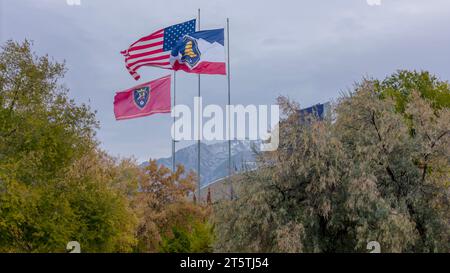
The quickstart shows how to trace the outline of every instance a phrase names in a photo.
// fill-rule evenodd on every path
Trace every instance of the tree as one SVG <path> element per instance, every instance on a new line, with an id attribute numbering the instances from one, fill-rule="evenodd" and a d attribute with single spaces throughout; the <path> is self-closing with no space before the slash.
<path id="1" fill-rule="evenodd" d="M 404 115 L 392 110 L 397 101 L 383 100 L 377 100 L 372 83 L 367 82 L 360 86 L 361 93 L 337 109 L 341 119 L 337 123 L 336 128 L 342 142 L 346 144 L 348 152 L 354 160 L 363 160 L 369 164 L 368 169 L 376 178 L 375 182 L 381 198 L 399 215 L 403 215 L 409 221 L 413 228 L 414 240 L 410 246 L 404 246 L 404 251 L 427 252 L 449 252 L 450 238 L 449 214 L 450 216 L 449 189 L 445 184 L 449 179 L 449 163 L 450 113 L 447 107 L 440 109 L 436 107 L 434 102 L 423 98 L 419 92 L 413 89 L 405 108 Z M 411 127 L 415 133 L 411 135 Z"/>
<path id="2" fill-rule="evenodd" d="M 48 56 L 36 56 L 31 50 L 31 44 L 27 41 L 21 44 L 10 41 L 5 44 L 0 53 L 0 252 L 65 252 L 66 243 L 73 240 L 79 241 L 84 252 L 130 251 L 135 244 L 134 229 L 136 219 L 129 205 L 128 195 L 137 184 L 135 178 L 128 174 L 138 171 L 136 164 L 128 160 L 118 161 L 99 151 L 95 134 L 98 124 L 93 111 L 85 104 L 78 105 L 68 97 L 68 91 L 60 82 L 65 73 L 64 63 L 52 62 Z"/>
<path id="3" fill-rule="evenodd" d="M 140 191 L 137 196 L 135 202 L 135 208 L 138 213 L 140 221 L 137 234 L 139 242 L 137 250 L 140 252 L 206 252 L 211 251 L 213 236 L 212 226 L 209 222 L 209 216 L 210 212 L 209 208 L 192 202 L 188 196 L 194 192 L 194 175 L 191 173 L 184 175 L 184 166 L 178 166 L 176 171 L 172 173 L 167 167 L 159 166 L 153 159 L 145 169 L 140 180 Z"/>
<path id="4" fill-rule="evenodd" d="M 70 219 L 76 223 L 75 229 L 71 236 L 71 240 L 77 241 L 81 244 L 83 252 L 132 252 L 137 242 L 135 234 L 138 222 L 137 217 L 131 202 L 137 191 L 141 169 L 134 161 L 127 159 L 115 159 L 100 151 L 92 151 L 73 164 L 60 186 L 60 198 L 64 197 L 72 210 L 77 213 Z"/>
<path id="5" fill-rule="evenodd" d="M 447 107 L 438 107 L 413 89 L 404 105 L 404 111 L 399 111 L 398 102 L 389 96 L 380 96 L 376 81 L 364 80 L 355 90 L 342 97 L 335 106 L 335 113 L 323 121 L 311 119 L 301 123 L 298 105 L 284 98 L 278 100 L 284 114 L 280 127 L 280 145 L 277 151 L 260 155 L 259 168 L 242 177 L 238 193 L 239 199 L 232 201 L 223 201 L 215 209 L 215 229 L 218 235 L 216 249 L 220 251 L 281 252 L 364 252 L 368 241 L 379 241 L 384 252 L 450 252 L 450 218 L 449 163 L 450 113 Z M 411 134 L 412 127 L 415 133 Z"/>
<path id="6" fill-rule="evenodd" d="M 401 113 L 405 113 L 407 103 L 413 99 L 412 95 L 414 91 L 418 93 L 420 97 L 429 101 L 434 109 L 450 108 L 450 86 L 448 82 L 442 80 L 426 71 L 416 71 L 400 70 L 382 81 L 376 80 L 373 81 L 373 85 L 376 92 L 381 94 L 382 97 L 389 97 L 394 99 L 396 104 L 396 109 Z"/>

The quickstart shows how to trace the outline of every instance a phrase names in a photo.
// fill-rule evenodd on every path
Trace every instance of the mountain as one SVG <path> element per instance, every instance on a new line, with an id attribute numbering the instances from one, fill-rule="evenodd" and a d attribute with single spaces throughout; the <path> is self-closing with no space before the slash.
<path id="1" fill-rule="evenodd" d="M 200 146 L 201 158 L 200 164 L 201 168 L 201 183 L 203 187 L 217 180 L 228 176 L 228 143 L 227 141 L 207 145 L 202 142 Z M 259 146 L 257 142 L 247 141 L 233 141 L 231 144 L 231 158 L 233 173 L 240 172 L 243 170 L 254 168 L 255 164 L 255 154 L 253 146 L 257 152 Z M 184 165 L 187 171 L 191 170 L 197 173 L 197 167 L 198 145 L 194 144 L 179 150 L 175 153 L 176 165 L 180 164 Z M 167 158 L 162 158 L 157 160 L 157 163 L 172 169 L 172 157 Z M 149 163 L 144 161 L 143 166 L 147 165 Z"/>

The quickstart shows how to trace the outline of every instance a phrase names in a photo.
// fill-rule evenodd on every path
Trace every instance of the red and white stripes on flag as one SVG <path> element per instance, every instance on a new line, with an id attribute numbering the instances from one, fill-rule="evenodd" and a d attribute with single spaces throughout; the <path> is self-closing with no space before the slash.
<path id="1" fill-rule="evenodd" d="M 144 66 L 152 66 L 167 69 L 172 69 L 170 62 L 170 54 L 173 47 L 184 35 L 189 34 L 195 31 L 195 19 L 189 21 L 162 29 L 140 39 L 132 44 L 128 49 L 121 52 L 122 55 L 124 55 L 126 68 L 136 81 L 141 78 L 137 71 L 138 69 Z"/>
<path id="2" fill-rule="evenodd" d="M 156 66 L 162 68 L 170 68 L 170 51 L 163 51 L 164 29 L 161 29 L 147 36 L 140 39 L 136 42 L 131 45 L 129 49 L 121 52 L 125 57 L 126 68 L 133 77 L 137 80 L 141 77 L 136 71 L 141 67 L 144 66 Z"/>

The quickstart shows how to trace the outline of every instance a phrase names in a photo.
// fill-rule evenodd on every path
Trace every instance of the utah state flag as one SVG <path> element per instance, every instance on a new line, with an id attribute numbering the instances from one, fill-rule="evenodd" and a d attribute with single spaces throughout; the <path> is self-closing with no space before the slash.
<path id="1" fill-rule="evenodd" d="M 224 44 L 224 29 L 216 29 L 210 30 L 200 31 L 184 35 L 178 43 L 174 47 L 171 52 L 170 61 L 173 70 L 182 70 L 189 73 L 204 74 L 211 74 L 226 75 L 225 51 Z"/>

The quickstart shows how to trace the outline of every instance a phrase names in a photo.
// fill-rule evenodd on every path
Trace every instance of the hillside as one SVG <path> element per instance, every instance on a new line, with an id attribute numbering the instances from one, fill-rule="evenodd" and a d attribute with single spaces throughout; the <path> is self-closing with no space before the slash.
<path id="1" fill-rule="evenodd" d="M 201 144 L 201 182 L 202 186 L 205 186 L 212 182 L 225 177 L 228 176 L 228 141 L 211 144 Z M 255 154 L 251 147 L 257 147 L 256 142 L 246 141 L 233 141 L 231 147 L 231 157 L 233 172 L 239 172 L 246 169 L 251 169 L 255 164 Z M 184 165 L 187 171 L 191 170 L 196 172 L 197 168 L 197 144 L 194 144 L 177 151 L 175 155 L 176 160 L 176 164 L 180 164 Z M 170 168 L 172 167 L 172 157 L 160 158 L 156 162 Z M 146 166 L 149 162 L 145 162 L 141 165 Z"/>

